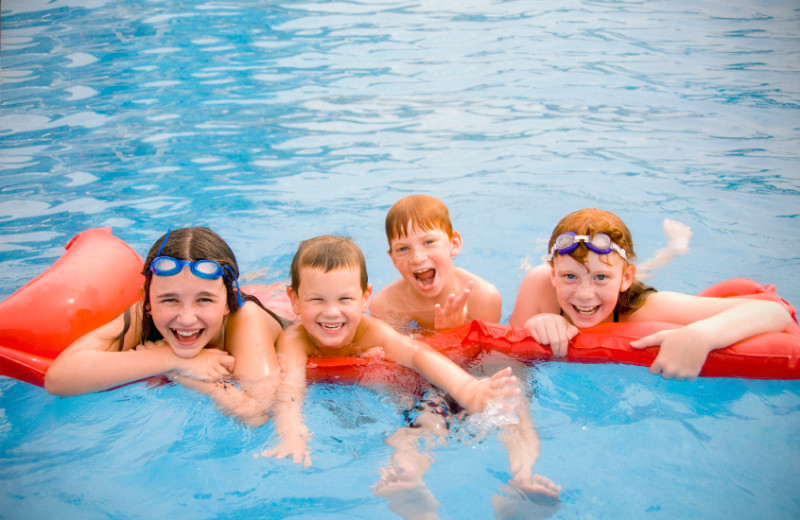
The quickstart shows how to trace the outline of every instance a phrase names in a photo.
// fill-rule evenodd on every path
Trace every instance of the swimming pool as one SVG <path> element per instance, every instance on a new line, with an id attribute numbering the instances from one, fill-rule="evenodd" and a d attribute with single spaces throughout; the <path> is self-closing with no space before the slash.
<path id="1" fill-rule="evenodd" d="M 642 261 L 664 245 L 663 218 L 679 219 L 694 231 L 691 251 L 658 272 L 652 283 L 660 289 L 694 292 L 725 278 L 744 276 L 772 284 L 794 305 L 800 304 L 798 229 L 798 163 L 800 18 L 794 2 L 752 2 L 745 6 L 718 2 L 565 1 L 560 3 L 474 0 L 425 4 L 388 0 L 368 2 L 147 1 L 4 0 L 0 17 L 0 223 L 0 296 L 6 297 L 56 260 L 68 238 L 88 227 L 107 226 L 141 253 L 171 225 L 209 225 L 230 241 L 249 282 L 283 281 L 298 241 L 322 233 L 349 234 L 366 253 L 372 283 L 379 288 L 395 278 L 383 234 L 383 217 L 391 204 L 406 193 L 430 193 L 446 201 L 465 245 L 457 263 L 498 285 L 508 319 L 524 265 L 537 262 L 556 220 L 571 210 L 593 205 L 616 212 L 630 225 Z M 0 383 L 0 516 L 8 518 L 166 518 L 385 518 L 394 514 L 370 491 L 390 453 L 383 441 L 403 420 L 388 397 L 357 387 L 313 386 L 306 410 L 315 464 L 309 471 L 252 456 L 273 441 L 271 425 L 251 431 L 218 414 L 206 401 L 179 387 L 134 385 L 94 395 L 59 400 L 26 384 L 3 378 Z M 537 470 L 565 488 L 555 518 L 796 518 L 800 512 L 800 383 L 706 378 L 689 384 L 660 380 L 638 367 L 547 363 L 529 370 L 533 414 L 543 443 Z M 441 518 L 492 518 L 492 501 L 509 477 L 504 451 L 494 436 L 479 444 L 451 443 L 436 448 L 426 482 L 439 501 Z M 523 519 L 530 504 L 512 503 Z"/>

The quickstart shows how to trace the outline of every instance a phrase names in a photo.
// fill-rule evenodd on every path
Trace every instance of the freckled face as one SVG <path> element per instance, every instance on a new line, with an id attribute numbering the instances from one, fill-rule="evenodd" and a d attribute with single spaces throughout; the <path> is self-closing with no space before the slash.
<path id="1" fill-rule="evenodd" d="M 421 230 L 409 223 L 407 235 L 394 238 L 391 242 L 390 256 L 395 267 L 409 286 L 421 296 L 432 298 L 438 296 L 445 288 L 454 270 L 452 258 L 459 254 L 461 247 L 461 236 L 456 232 L 451 239 L 442 229 Z"/>
<path id="2" fill-rule="evenodd" d="M 288 291 L 294 312 L 300 315 L 301 322 L 309 336 L 317 347 L 339 349 L 349 347 L 353 342 L 362 316 L 366 311 L 372 287 L 362 292 L 360 272 L 358 268 L 339 268 L 326 272 L 320 268 L 302 267 L 299 272 L 300 282 L 297 292 Z"/>
<path id="3" fill-rule="evenodd" d="M 150 312 L 155 326 L 168 343 L 178 357 L 189 358 L 196 356 L 208 344 L 222 347 L 222 330 L 225 316 L 229 314 L 226 291 L 222 278 L 215 280 L 207 280 L 194 276 L 187 265 L 178 274 L 171 276 L 163 276 L 153 275 L 150 286 Z"/>
<path id="4" fill-rule="evenodd" d="M 620 292 L 627 290 L 633 282 L 634 271 L 616 252 L 605 255 L 589 252 L 585 266 L 568 255 L 556 255 L 551 273 L 551 282 L 556 291 L 558 301 L 566 319 L 579 328 L 586 328 L 613 320 L 613 311 L 618 301 Z"/>

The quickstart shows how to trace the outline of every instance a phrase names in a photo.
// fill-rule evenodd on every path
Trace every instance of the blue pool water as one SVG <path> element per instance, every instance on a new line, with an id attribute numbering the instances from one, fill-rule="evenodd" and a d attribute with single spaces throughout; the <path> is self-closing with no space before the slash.
<path id="1" fill-rule="evenodd" d="M 538 262 L 552 227 L 567 212 L 590 205 L 615 211 L 630 225 L 642 261 L 664 245 L 663 218 L 679 219 L 693 230 L 691 251 L 659 271 L 651 283 L 660 289 L 692 292 L 738 275 L 773 284 L 789 302 L 800 306 L 800 225 L 800 136 L 800 11 L 796 1 L 559 1 L 336 2 L 40 0 L 3 0 L 0 23 L 0 296 L 5 298 L 56 260 L 70 237 L 89 227 L 108 226 L 141 254 L 171 225 L 209 225 L 230 241 L 248 282 L 283 281 L 298 241 L 322 233 L 350 234 L 366 253 L 372 282 L 378 289 L 397 277 L 385 252 L 383 217 L 392 203 L 408 193 L 428 193 L 445 200 L 466 247 L 456 263 L 496 283 L 503 297 L 503 321 L 508 319 L 525 266 Z M 135 385 L 87 396 L 58 400 L 36 387 L 0 378 L 0 518 L 392 518 L 395 514 L 369 490 L 391 453 L 382 440 L 403 422 L 390 398 L 359 387 L 313 386 L 306 407 L 315 466 L 308 470 L 252 456 L 275 441 L 271 425 L 251 431 L 220 415 L 203 399 L 180 387 Z M 551 518 L 611 519 L 628 518 L 797 518 L 800 514 L 800 383 L 706 378 L 686 384 L 654 378 L 641 367 L 545 363 L 528 371 L 531 407 L 543 444 L 536 470 L 563 486 L 561 506 Z M 492 436 L 481 443 L 452 442 L 436 448 L 426 483 L 439 501 L 441 518 L 489 519 L 510 475 L 502 446 Z M 518 518 L 530 518 L 532 505 L 506 497 Z"/>

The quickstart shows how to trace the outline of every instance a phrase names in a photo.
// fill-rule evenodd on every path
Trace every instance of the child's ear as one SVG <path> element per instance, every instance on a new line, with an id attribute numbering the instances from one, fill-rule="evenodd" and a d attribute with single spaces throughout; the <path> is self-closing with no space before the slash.
<path id="1" fill-rule="evenodd" d="M 622 281 L 620 289 L 620 293 L 627 291 L 631 286 L 635 279 L 636 267 L 635 265 L 626 262 L 622 275 Z"/>
<path id="2" fill-rule="evenodd" d="M 150 304 L 149 301 L 146 307 L 144 305 L 145 299 L 145 295 L 146 295 L 144 287 L 140 287 L 138 291 L 139 295 L 139 301 L 142 303 L 144 311 L 149 313 L 150 311 Z"/>
<path id="3" fill-rule="evenodd" d="M 300 315 L 299 302 L 297 295 L 292 288 L 291 285 L 286 285 L 286 292 L 291 304 L 292 310 L 295 315 Z"/>
<path id="4" fill-rule="evenodd" d="M 461 252 L 462 248 L 462 239 L 460 233 L 454 231 L 452 238 L 450 239 L 451 251 L 450 256 L 453 258 L 457 256 Z"/>
<path id="5" fill-rule="evenodd" d="M 363 292 L 362 297 L 362 313 L 366 313 L 369 307 L 369 303 L 373 290 L 373 286 L 370 284 L 368 284 L 367 289 Z"/>

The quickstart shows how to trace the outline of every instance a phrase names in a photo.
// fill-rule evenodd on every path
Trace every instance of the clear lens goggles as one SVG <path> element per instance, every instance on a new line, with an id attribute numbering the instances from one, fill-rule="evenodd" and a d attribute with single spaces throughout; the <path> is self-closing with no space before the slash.
<path id="1" fill-rule="evenodd" d="M 185 266 L 189 266 L 191 273 L 200 278 L 210 280 L 215 280 L 223 276 L 232 282 L 235 286 L 238 305 L 242 306 L 242 301 L 238 283 L 232 269 L 227 266 L 223 267 L 215 261 L 206 259 L 196 260 L 182 260 L 167 256 L 160 256 L 163 249 L 169 237 L 171 230 L 168 231 L 156 255 L 150 266 L 150 271 L 158 276 L 172 276 L 178 274 Z"/>
<path id="2" fill-rule="evenodd" d="M 184 266 L 189 266 L 192 273 L 196 276 L 204 279 L 213 280 L 220 278 L 224 273 L 223 268 L 216 262 L 212 260 L 198 260 L 194 261 L 182 260 L 166 256 L 159 256 L 153 260 L 150 266 L 150 271 L 159 276 L 172 276 L 180 272 Z"/>
<path id="3" fill-rule="evenodd" d="M 623 259 L 628 260 L 626 251 L 613 242 L 609 235 L 602 233 L 598 233 L 592 236 L 584 235 L 578 235 L 573 232 L 566 232 L 557 237 L 551 250 L 544 260 L 550 262 L 557 251 L 559 255 L 571 254 L 582 242 L 588 249 L 598 254 L 608 254 L 615 250 Z"/>

